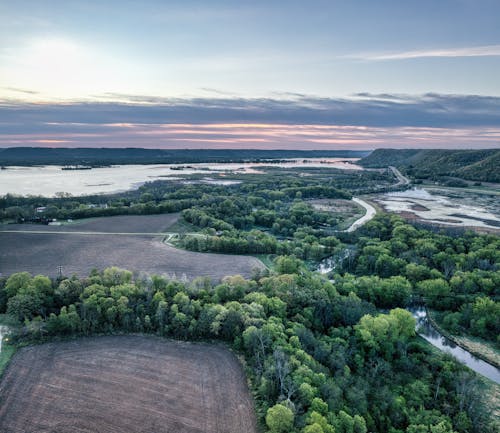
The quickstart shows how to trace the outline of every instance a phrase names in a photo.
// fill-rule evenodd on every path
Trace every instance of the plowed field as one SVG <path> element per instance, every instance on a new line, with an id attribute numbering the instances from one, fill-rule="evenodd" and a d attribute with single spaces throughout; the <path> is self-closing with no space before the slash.
<path id="1" fill-rule="evenodd" d="M 70 342 L 59 342 L 24 348 L 14 356 L 0 384 L 0 432 L 5 433 L 209 433 L 255 433 L 256 429 L 252 402 L 240 364 L 233 354 L 220 346 L 174 342 L 153 337 L 131 336 L 114 336 L 83 339 Z"/>
<path id="2" fill-rule="evenodd" d="M 56 277 L 60 269 L 66 277 L 75 274 L 86 277 L 93 268 L 101 270 L 107 267 L 114 266 L 151 274 L 167 275 L 171 277 L 193 279 L 200 276 L 207 276 L 216 281 L 228 275 L 240 274 L 250 278 L 254 269 L 262 269 L 263 265 L 257 258 L 246 256 L 202 253 L 180 250 L 162 242 L 163 234 L 178 220 L 179 214 L 141 216 L 120 216 L 90 219 L 70 225 L 58 226 L 31 225 L 27 224 L 0 226 L 0 275 L 7 276 L 16 272 L 27 271 L 33 274 L 41 274 Z"/>

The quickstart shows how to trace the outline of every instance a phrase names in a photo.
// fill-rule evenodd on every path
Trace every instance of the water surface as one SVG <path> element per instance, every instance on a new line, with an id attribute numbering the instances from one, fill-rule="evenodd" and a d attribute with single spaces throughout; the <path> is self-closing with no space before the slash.
<path id="1" fill-rule="evenodd" d="M 499 384 L 500 384 L 500 370 L 494 366 L 478 358 L 438 332 L 432 325 L 427 318 L 426 308 L 420 307 L 409 308 L 409 310 L 417 322 L 417 331 L 423 338 L 442 351 L 451 354 L 458 360 L 476 372 Z"/>
<path id="2" fill-rule="evenodd" d="M 0 353 L 2 349 L 3 338 L 8 334 L 9 329 L 8 327 L 4 325 L 0 325 Z"/>
<path id="3" fill-rule="evenodd" d="M 496 229 L 500 228 L 500 215 L 495 211 L 495 206 L 488 206 L 484 199 L 482 200 L 476 195 L 472 201 L 460 196 L 447 196 L 439 194 L 432 194 L 427 190 L 423 188 L 415 188 L 404 191 L 390 192 L 381 195 L 376 199 L 387 211 L 412 215 L 422 220 L 435 224 L 441 224 L 458 227 L 482 227 L 492 229 Z"/>
<path id="4" fill-rule="evenodd" d="M 64 192 L 76 196 L 119 192 L 136 188 L 147 181 L 164 180 L 177 180 L 184 175 L 222 173 L 226 172 L 243 173 L 264 173 L 262 167 L 269 166 L 286 168 L 299 167 L 317 167 L 362 170 L 361 166 L 355 165 L 359 158 L 322 158 L 320 159 L 297 159 L 284 162 L 268 163 L 222 163 L 216 164 L 210 163 L 143 165 L 122 165 L 98 168 L 94 168 L 90 170 L 62 170 L 60 166 L 20 167 L 9 167 L 4 170 L 0 170 L 0 196 L 7 194 L 54 196 L 58 193 Z"/>

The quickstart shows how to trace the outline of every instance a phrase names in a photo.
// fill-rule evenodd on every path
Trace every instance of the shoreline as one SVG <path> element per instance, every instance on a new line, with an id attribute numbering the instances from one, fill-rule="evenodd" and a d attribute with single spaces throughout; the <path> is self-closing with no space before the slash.
<path id="1" fill-rule="evenodd" d="M 484 354 L 479 352 L 472 348 L 468 345 L 457 339 L 457 337 L 451 334 L 447 331 L 442 328 L 433 317 L 431 311 L 426 306 L 425 308 L 429 322 L 438 332 L 458 346 L 470 353 L 470 354 L 500 370 L 500 363 Z"/>

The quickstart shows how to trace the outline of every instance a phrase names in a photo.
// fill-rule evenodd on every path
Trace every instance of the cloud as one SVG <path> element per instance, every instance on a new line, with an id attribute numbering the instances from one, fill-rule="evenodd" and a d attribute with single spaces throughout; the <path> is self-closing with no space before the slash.
<path id="1" fill-rule="evenodd" d="M 426 94 L 422 95 L 384 94 L 360 93 L 351 98 L 323 98 L 299 95 L 286 99 L 257 98 L 253 99 L 237 98 L 165 98 L 136 95 L 108 94 L 109 102 L 84 102 L 36 104 L 22 103 L 14 101 L 0 101 L 0 133 L 21 124 L 21 129 L 31 131 L 51 122 L 69 124 L 157 124 L 180 123 L 200 124 L 211 123 L 251 123 L 380 126 L 388 127 L 405 126 L 428 127 L 463 127 L 500 126 L 500 97 L 491 96 Z"/>
<path id="2" fill-rule="evenodd" d="M 232 148 L 295 149 L 368 149 L 378 147 L 435 147 L 444 148 L 497 147 L 500 139 L 500 128 L 461 128 L 381 127 L 322 125 L 256 124 L 132 124 L 119 124 L 83 125 L 51 124 L 42 132 L 23 132 L 0 134 L 0 147 L 25 146 L 104 147 L 190 148 Z"/>
<path id="3" fill-rule="evenodd" d="M 495 57 L 500 56 L 500 45 L 487 45 L 485 46 L 448 48 L 421 50 L 415 50 L 395 52 L 377 53 L 363 53 L 345 56 L 347 58 L 372 61 L 401 60 L 424 58 L 444 58 L 467 57 Z"/>
<path id="4" fill-rule="evenodd" d="M 78 102 L 55 104 L 32 104 L 9 101 L 0 102 L 0 147 L 39 145 L 68 145 L 72 146 L 194 148 L 212 147 L 241 148 L 369 148 L 386 146 L 451 147 L 500 147 L 500 97 L 469 95 L 451 95 L 429 94 L 419 95 L 359 93 L 350 98 L 323 98 L 301 95 L 288 95 L 288 99 L 270 98 L 251 99 L 237 98 L 164 98 L 136 95 L 108 94 L 109 102 Z"/>
<path id="5" fill-rule="evenodd" d="M 26 94 L 35 95 L 40 93 L 38 92 L 33 90 L 27 89 L 18 88 L 14 87 L 2 87 L 2 89 L 7 90 L 13 92 L 21 93 Z"/>

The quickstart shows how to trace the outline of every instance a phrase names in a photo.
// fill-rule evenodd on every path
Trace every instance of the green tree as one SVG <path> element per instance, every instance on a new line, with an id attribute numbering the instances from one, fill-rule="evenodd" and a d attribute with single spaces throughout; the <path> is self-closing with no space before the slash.
<path id="1" fill-rule="evenodd" d="M 287 433 L 292 429 L 294 420 L 294 415 L 291 409 L 281 404 L 276 404 L 276 405 L 268 409 L 265 419 L 266 419 L 266 424 L 269 429 L 271 433 Z"/>
<path id="2" fill-rule="evenodd" d="M 8 298 L 16 295 L 21 288 L 28 286 L 32 279 L 32 275 L 27 272 L 21 272 L 19 273 L 15 273 L 10 276 L 7 280 L 4 289 L 6 293 Z"/>

